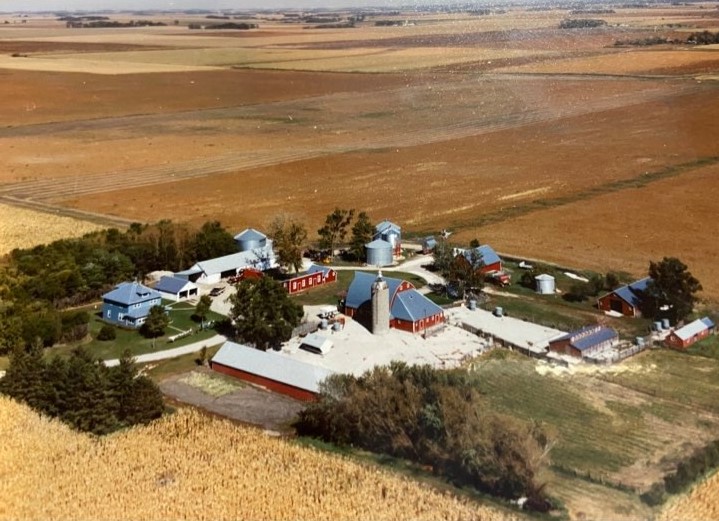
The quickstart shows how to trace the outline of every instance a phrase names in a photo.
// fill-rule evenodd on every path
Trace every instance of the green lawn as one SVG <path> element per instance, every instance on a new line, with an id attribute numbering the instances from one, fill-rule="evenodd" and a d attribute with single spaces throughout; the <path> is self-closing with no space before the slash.
<path id="1" fill-rule="evenodd" d="M 719 359 L 719 336 L 715 335 L 712 335 L 691 346 L 686 352 L 690 354 L 715 359 Z"/>
<path id="2" fill-rule="evenodd" d="M 315 305 L 328 304 L 333 305 L 337 304 L 340 298 L 338 294 L 347 290 L 354 276 L 355 271 L 362 271 L 376 273 L 376 270 L 337 270 L 338 276 L 337 281 L 311 290 L 301 294 L 293 295 L 293 300 L 302 305 Z M 418 289 L 425 285 L 425 281 L 416 275 L 404 272 L 385 272 L 386 277 L 397 278 L 407 280 L 413 284 Z"/>
<path id="3" fill-rule="evenodd" d="M 199 331 L 199 324 L 191 319 L 194 312 L 194 307 L 184 303 L 174 304 L 169 313 L 171 321 L 170 326 L 165 330 L 165 335 L 156 339 L 148 339 L 144 337 L 137 331 L 116 327 L 116 339 L 111 341 L 101 341 L 96 338 L 99 331 L 104 324 L 96 313 L 94 308 L 86 310 L 92 313 L 89 328 L 91 341 L 83 344 L 93 355 L 101 359 L 118 359 L 127 348 L 134 356 L 178 347 L 210 338 L 216 334 L 213 328 Z M 69 353 L 77 344 L 51 348 L 47 350 L 48 355 Z M 180 332 L 192 329 L 196 332 L 170 343 L 167 338 Z M 219 321 L 225 318 L 211 311 L 207 319 Z"/>
<path id="4" fill-rule="evenodd" d="M 177 357 L 147 364 L 150 368 L 147 373 L 152 379 L 158 382 L 169 376 L 190 371 L 197 367 L 197 361 L 198 356 L 197 352 Z M 208 358 L 212 358 L 221 347 L 219 346 L 208 347 Z"/>

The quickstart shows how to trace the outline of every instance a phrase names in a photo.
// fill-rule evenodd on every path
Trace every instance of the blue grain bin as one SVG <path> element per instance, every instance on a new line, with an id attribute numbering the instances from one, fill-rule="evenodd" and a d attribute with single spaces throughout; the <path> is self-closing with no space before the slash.
<path id="1" fill-rule="evenodd" d="M 670 329 L 670 321 L 668 318 L 664 318 L 663 320 L 662 318 L 662 328 L 667 330 Z"/>
<path id="2" fill-rule="evenodd" d="M 386 241 L 378 239 L 365 245 L 366 253 L 366 263 L 371 266 L 379 266 L 377 267 L 387 266 L 392 264 L 392 244 Z"/>
<path id="3" fill-rule="evenodd" d="M 473 311 L 476 310 L 477 301 L 474 299 L 468 301 L 468 309 Z"/>
<path id="4" fill-rule="evenodd" d="M 653 329 L 656 331 L 661 331 L 662 329 L 662 322 L 660 321 L 655 321 L 653 324 Z"/>

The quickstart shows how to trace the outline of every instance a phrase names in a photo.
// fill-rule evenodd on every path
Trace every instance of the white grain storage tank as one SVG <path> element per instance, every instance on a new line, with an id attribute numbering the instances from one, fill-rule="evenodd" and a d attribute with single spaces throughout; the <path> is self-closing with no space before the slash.
<path id="1" fill-rule="evenodd" d="M 267 244 L 267 236 L 259 231 L 250 228 L 245 230 L 234 237 L 240 252 L 249 251 L 260 248 L 264 248 Z"/>
<path id="2" fill-rule="evenodd" d="M 380 267 L 387 266 L 392 264 L 392 246 L 389 242 L 379 239 L 377 239 L 365 245 L 366 253 L 366 263 L 371 266 L 375 266 Z"/>
<path id="3" fill-rule="evenodd" d="M 540 294 L 555 294 L 555 279 L 553 276 L 546 274 L 541 274 L 535 277 L 536 285 L 536 292 Z"/>
<path id="4" fill-rule="evenodd" d="M 401 227 L 388 220 L 384 220 L 375 227 L 375 238 L 389 242 L 391 244 L 393 253 L 399 253 L 399 249 L 401 248 Z"/>

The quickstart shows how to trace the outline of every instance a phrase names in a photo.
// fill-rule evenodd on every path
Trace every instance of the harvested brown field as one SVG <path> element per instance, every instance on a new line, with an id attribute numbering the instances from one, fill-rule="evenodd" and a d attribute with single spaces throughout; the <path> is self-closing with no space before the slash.
<path id="1" fill-rule="evenodd" d="M 148 46 L 132 44 L 112 43 L 84 42 L 54 42 L 11 40 L 0 40 L 0 54 L 21 53 L 52 53 L 71 52 L 76 53 L 109 52 L 117 52 L 141 50 L 157 49 L 160 47 L 154 46 Z"/>
<path id="2" fill-rule="evenodd" d="M 719 185 L 716 181 L 719 170 L 719 164 L 695 168 L 674 177 L 658 181 L 642 188 L 629 188 L 545 210 L 538 211 L 501 223 L 478 229 L 474 232 L 503 251 L 553 261 L 567 265 L 607 270 L 626 271 L 638 276 L 645 274 L 650 260 L 659 260 L 665 256 L 675 256 L 686 262 L 693 274 L 703 283 L 705 297 L 719 300 L 719 274 L 716 268 L 716 259 L 719 255 L 719 242 L 713 239 L 719 232 L 719 224 L 714 218 L 719 198 Z M 466 231 L 461 237 L 471 237 Z"/>
<path id="3" fill-rule="evenodd" d="M 101 229 L 100 226 L 73 218 L 0 204 L 0 256 L 4 255 L 15 248 L 28 248 L 65 238 L 78 237 L 84 234 Z"/>
<path id="4" fill-rule="evenodd" d="M 503 520 L 515 517 L 477 504 L 472 504 L 384 471 L 267 436 L 260 431 L 202 415 L 193 410 L 183 409 L 146 427 L 140 427 L 99 439 L 73 432 L 63 424 L 40 417 L 31 410 L 4 397 L 0 397 L 0 434 L 4 442 L 0 450 L 0 494 L 3 498 L 0 519 L 199 519 L 389 519 L 454 519 Z"/>

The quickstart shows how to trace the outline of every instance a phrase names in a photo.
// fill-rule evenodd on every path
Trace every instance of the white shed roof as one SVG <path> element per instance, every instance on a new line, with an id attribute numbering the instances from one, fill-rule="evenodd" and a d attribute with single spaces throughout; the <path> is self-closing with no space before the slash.
<path id="1" fill-rule="evenodd" d="M 315 393 L 319 393 L 319 384 L 328 377 L 335 373 L 327 369 L 296 360 L 280 353 L 272 351 L 263 351 L 228 341 L 220 349 L 212 359 L 212 363 L 217 363 Z"/>
<path id="2" fill-rule="evenodd" d="M 301 345 L 306 345 L 310 347 L 314 348 L 318 350 L 323 354 L 327 352 L 331 349 L 333 345 L 332 341 L 325 337 L 316 333 L 313 333 L 308 335 L 302 340 Z"/>
<path id="3" fill-rule="evenodd" d="M 709 328 L 706 323 L 702 319 L 698 319 L 680 328 L 675 330 L 674 333 L 682 340 L 686 340 L 690 339 L 699 333 Z"/>

